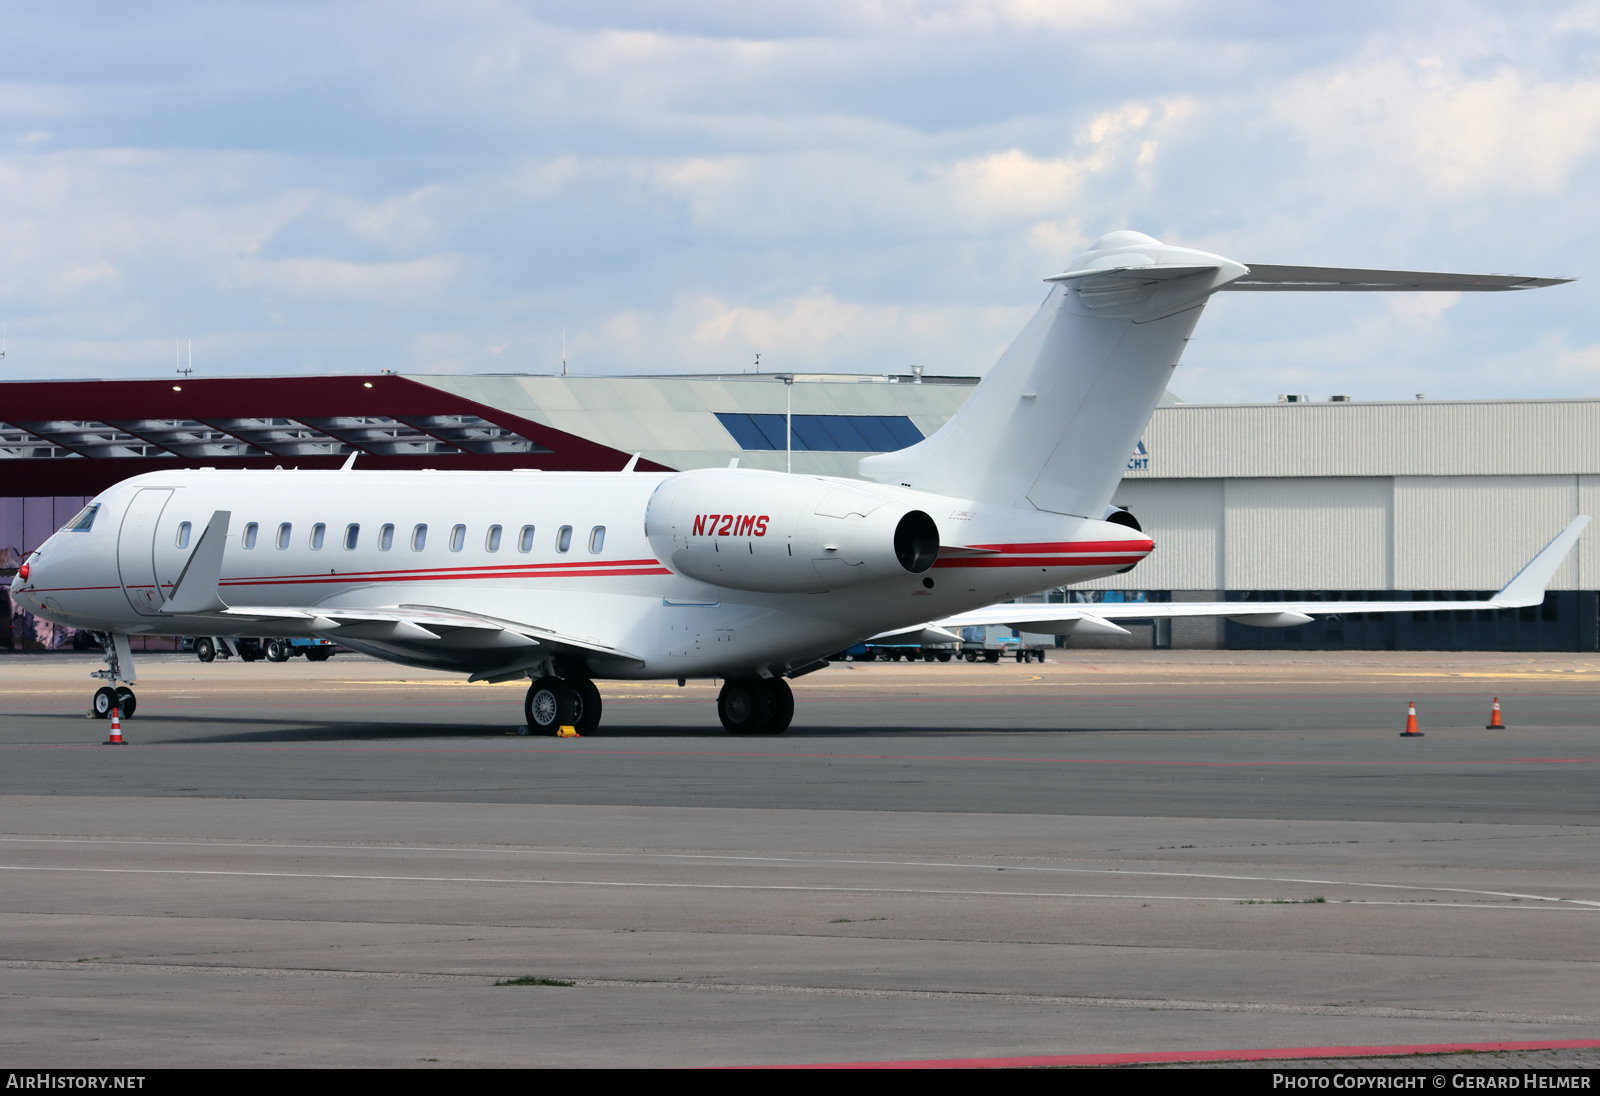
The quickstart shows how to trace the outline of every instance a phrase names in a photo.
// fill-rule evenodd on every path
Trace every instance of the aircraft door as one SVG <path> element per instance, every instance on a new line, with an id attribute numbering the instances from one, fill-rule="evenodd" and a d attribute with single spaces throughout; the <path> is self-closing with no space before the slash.
<path id="1" fill-rule="evenodd" d="M 152 615 L 160 612 L 165 600 L 156 576 L 154 553 L 154 538 L 159 517 L 174 492 L 169 488 L 146 488 L 136 494 L 125 512 L 119 533 L 118 548 L 118 569 L 124 592 L 132 608 L 141 615 Z"/>

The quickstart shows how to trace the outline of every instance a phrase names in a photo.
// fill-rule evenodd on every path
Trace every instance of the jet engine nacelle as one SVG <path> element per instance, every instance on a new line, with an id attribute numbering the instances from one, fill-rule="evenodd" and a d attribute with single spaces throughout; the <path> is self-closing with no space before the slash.
<path id="1" fill-rule="evenodd" d="M 884 579 L 921 575 L 932 567 L 939 550 L 938 526 L 928 514 L 864 488 L 816 479 L 755 470 L 705 469 L 680 473 L 663 480 L 647 505 L 645 531 L 656 557 L 682 575 L 724 587 L 760 592 L 796 592 L 840 589 Z"/>

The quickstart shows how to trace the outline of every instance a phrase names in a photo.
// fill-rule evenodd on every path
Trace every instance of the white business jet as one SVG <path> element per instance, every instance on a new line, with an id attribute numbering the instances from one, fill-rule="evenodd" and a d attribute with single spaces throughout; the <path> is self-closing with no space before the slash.
<path id="1" fill-rule="evenodd" d="M 986 606 L 1037 591 L 1129 570 L 1153 550 L 1152 540 L 1110 498 L 1209 297 L 1219 290 L 1512 290 L 1554 285 L 1559 279 L 1247 265 L 1124 230 L 1102 237 L 1052 283 L 1043 306 L 958 412 L 940 431 L 906 450 L 863 458 L 860 481 L 732 468 L 666 473 L 618 473 L 185 470 L 140 475 L 107 490 L 28 558 L 11 590 L 16 602 L 36 615 L 101 634 L 107 660 L 93 710 L 133 714 L 131 635 L 320 636 L 383 659 L 495 681 L 530 678 L 524 717 L 532 732 L 598 727 L 602 702 L 592 679 L 724 678 L 717 713 L 730 733 L 781 733 L 793 717 L 789 679 L 826 666 L 825 657 L 869 636 L 986 621 L 1053 632 L 1117 629 L 1114 607 Z M 1265 624 L 1303 623 L 1313 613 L 1533 605 L 1588 520 L 1580 517 L 1499 594 L 1485 602 L 1139 605 L 1121 615 L 1241 614 Z"/>

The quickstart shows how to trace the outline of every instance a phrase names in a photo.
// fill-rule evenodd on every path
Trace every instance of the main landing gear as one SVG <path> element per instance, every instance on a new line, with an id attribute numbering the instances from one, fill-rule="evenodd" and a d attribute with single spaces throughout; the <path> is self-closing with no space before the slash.
<path id="1" fill-rule="evenodd" d="M 732 734 L 778 734 L 788 729 L 794 713 L 794 698 L 788 683 L 780 677 L 765 678 L 748 676 L 728 679 L 721 690 L 718 700 L 718 715 L 725 729 Z"/>
<path id="2" fill-rule="evenodd" d="M 555 735 L 562 726 L 571 726 L 581 735 L 591 734 L 599 727 L 602 713 L 602 701 L 598 689 L 588 677 L 576 676 L 566 678 L 549 675 L 536 679 L 529 687 L 524 703 L 527 733 Z"/>
<path id="3" fill-rule="evenodd" d="M 120 680 L 131 684 L 135 682 L 130 645 L 126 634 L 100 634 L 99 638 L 107 668 L 91 672 L 91 677 L 110 682 L 94 693 L 89 714 L 94 718 L 109 719 L 114 708 L 118 710 L 122 719 L 132 718 L 138 702 L 130 687 L 115 684 Z"/>

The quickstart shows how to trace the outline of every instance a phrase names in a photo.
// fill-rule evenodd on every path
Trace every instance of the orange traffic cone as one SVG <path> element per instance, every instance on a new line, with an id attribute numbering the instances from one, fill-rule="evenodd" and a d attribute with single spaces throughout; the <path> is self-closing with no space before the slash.
<path id="1" fill-rule="evenodd" d="M 1414 701 L 1410 701 L 1408 705 L 1408 713 L 1405 730 L 1401 732 L 1400 737 L 1423 737 L 1423 733 L 1418 728 L 1417 716 Z"/>
<path id="2" fill-rule="evenodd" d="M 114 705 L 111 710 L 111 717 L 110 736 L 104 745 L 123 745 L 124 741 L 121 734 L 120 713 L 120 705 Z"/>
<path id="3" fill-rule="evenodd" d="M 1502 721 L 1500 703 L 1499 705 L 1498 697 L 1494 697 L 1490 722 L 1486 725 L 1486 729 L 1505 729 L 1505 725 Z"/>

